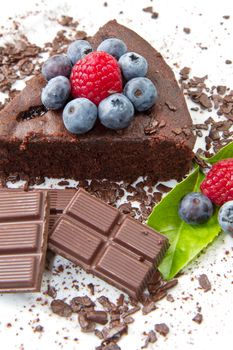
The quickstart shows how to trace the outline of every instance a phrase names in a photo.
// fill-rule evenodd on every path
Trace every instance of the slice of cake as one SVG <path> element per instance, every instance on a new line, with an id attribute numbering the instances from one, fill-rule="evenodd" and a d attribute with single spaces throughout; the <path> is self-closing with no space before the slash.
<path id="1" fill-rule="evenodd" d="M 147 59 L 149 67 L 147 77 L 156 85 L 159 97 L 157 102 L 150 110 L 142 113 L 138 112 L 129 127 L 118 131 L 107 129 L 98 122 L 91 131 L 86 134 L 77 136 L 69 133 L 64 127 L 62 119 L 62 111 L 46 111 L 41 102 L 41 92 L 46 82 L 41 74 L 29 80 L 24 90 L 11 101 L 0 113 L 0 172 L 5 175 L 12 173 L 26 174 L 30 177 L 44 176 L 60 178 L 60 177 L 80 179 L 134 180 L 139 176 L 149 176 L 157 180 L 180 179 L 190 170 L 193 154 L 192 150 L 196 139 L 192 133 L 192 122 L 183 95 L 179 88 L 173 73 L 160 54 L 136 33 L 114 21 L 110 21 L 99 30 L 95 36 L 89 40 L 95 49 L 106 38 L 115 37 L 124 41 L 129 51 L 133 51 L 142 55 Z"/>

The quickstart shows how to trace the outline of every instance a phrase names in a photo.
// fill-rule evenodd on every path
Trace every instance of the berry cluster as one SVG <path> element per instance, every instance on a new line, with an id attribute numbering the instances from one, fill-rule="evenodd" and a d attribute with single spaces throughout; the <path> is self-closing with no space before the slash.
<path id="1" fill-rule="evenodd" d="M 233 234 L 233 158 L 232 158 L 219 161 L 213 165 L 200 187 L 202 193 L 196 192 L 189 193 L 181 200 L 179 208 L 179 217 L 187 223 L 193 225 L 201 224 L 209 220 L 214 211 L 214 205 L 222 206 L 221 207 L 218 214 L 218 221 L 223 231 Z"/>
<path id="2" fill-rule="evenodd" d="M 63 121 L 66 128 L 69 132 L 76 134 L 82 134 L 87 132 L 92 129 L 97 119 L 106 127 L 114 130 L 127 128 L 133 119 L 136 111 L 145 111 L 152 107 L 156 102 L 158 96 L 156 88 L 150 79 L 145 77 L 148 70 L 148 64 L 146 59 L 140 55 L 134 52 L 127 52 L 127 48 L 125 44 L 122 40 L 115 38 L 110 38 L 103 41 L 94 53 L 89 42 L 84 40 L 78 40 L 70 44 L 67 51 L 67 55 L 56 55 L 49 58 L 42 66 L 42 73 L 48 82 L 42 92 L 41 99 L 44 106 L 48 109 L 55 110 L 63 108 Z"/>

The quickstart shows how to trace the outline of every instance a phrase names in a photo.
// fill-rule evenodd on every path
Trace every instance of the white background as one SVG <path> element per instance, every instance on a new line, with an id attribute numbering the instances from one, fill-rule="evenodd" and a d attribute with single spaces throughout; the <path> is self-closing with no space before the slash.
<path id="1" fill-rule="evenodd" d="M 5 28 L 0 30 L 4 34 L 1 41 L 6 42 L 13 39 L 12 33 L 12 21 L 7 20 L 10 16 L 20 23 L 20 32 L 26 32 L 29 40 L 39 45 L 54 38 L 57 31 L 62 28 L 55 20 L 62 15 L 70 15 L 80 22 L 78 30 L 85 30 L 91 35 L 108 20 L 115 18 L 122 24 L 126 25 L 137 32 L 161 52 L 174 71 L 177 77 L 180 69 L 185 66 L 192 67 L 192 75 L 201 76 L 208 74 L 208 86 L 223 84 L 233 88 L 233 64 L 225 65 L 225 59 L 233 60 L 233 2 L 225 0 L 220 1 L 202 0 L 191 1 L 183 0 L 132 1 L 128 0 L 108 1 L 108 7 L 103 7 L 104 1 L 79 0 L 61 1 L 25 1 L 1 0 L 0 23 Z M 139 311 L 135 316 L 135 323 L 129 326 L 129 335 L 122 338 L 119 344 L 121 349 L 139 350 L 144 343 L 143 331 L 153 330 L 154 324 L 164 322 L 170 326 L 170 332 L 167 337 L 158 336 L 157 343 L 150 345 L 149 349 L 165 350 L 170 349 L 188 350 L 217 349 L 222 346 L 225 350 L 232 349 L 233 301 L 233 241 L 231 237 L 221 234 L 209 248 L 186 269 L 179 279 L 179 284 L 171 292 L 175 300 L 174 304 L 164 300 L 158 303 L 158 309 L 144 317 Z M 20 349 L 30 350 L 59 349 L 94 349 L 100 341 L 92 335 L 81 333 L 75 313 L 70 319 L 62 318 L 51 313 L 49 306 L 52 299 L 43 294 L 49 283 L 58 289 L 57 297 L 70 299 L 74 296 L 87 294 L 88 290 L 82 286 L 82 282 L 98 284 L 96 297 L 104 293 L 114 300 L 119 296 L 119 291 L 96 278 L 88 275 L 60 257 L 56 257 L 55 264 L 51 272 L 44 273 L 42 293 L 30 294 L 0 295 L 0 345 L 3 350 Z M 202 273 L 207 273 L 212 285 L 212 290 L 206 293 L 200 289 L 197 278 Z M 194 122 L 199 123 L 211 115 L 207 112 L 201 113 L 191 111 Z M 191 320 L 197 312 L 197 305 L 202 307 L 203 323 L 199 326 Z M 142 12 L 142 8 L 152 5 L 159 14 L 159 19 L 152 19 L 150 14 Z M 56 275 L 56 266 L 62 263 L 66 267 L 63 273 Z M 39 324 L 45 328 L 43 333 L 34 333 L 32 328 Z M 47 180 L 46 187 L 56 186 L 56 180 L 52 181 Z M 183 27 L 189 27 L 191 31 L 190 35 L 184 34 Z M 230 15 L 230 19 L 224 20 L 223 15 Z M 26 14 L 26 19 L 20 19 L 21 14 Z M 208 50 L 202 50 L 199 46 L 206 46 Z M 79 292 L 73 287 L 79 284 Z M 199 139 L 196 148 L 203 142 Z M 0 99 L 5 96 L 0 93 Z M 6 327 L 9 322 L 12 327 Z"/>

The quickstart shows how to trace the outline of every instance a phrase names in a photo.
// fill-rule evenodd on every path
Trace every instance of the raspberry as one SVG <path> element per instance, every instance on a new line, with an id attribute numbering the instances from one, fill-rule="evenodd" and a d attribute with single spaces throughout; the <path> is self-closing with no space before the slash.
<path id="1" fill-rule="evenodd" d="M 93 52 L 87 55 L 83 58 L 78 61 L 73 67 L 72 72 L 70 77 L 71 85 L 71 93 L 74 98 L 79 97 L 83 97 L 87 98 L 97 105 L 105 98 L 114 93 L 122 92 L 122 82 L 121 71 L 117 61 L 114 57 L 105 52 Z"/>
<path id="2" fill-rule="evenodd" d="M 233 158 L 222 160 L 214 164 L 210 170 L 207 174 L 206 179 L 202 183 L 200 187 L 203 194 L 204 194 L 214 203 L 219 206 L 223 204 L 228 201 L 233 200 Z"/>

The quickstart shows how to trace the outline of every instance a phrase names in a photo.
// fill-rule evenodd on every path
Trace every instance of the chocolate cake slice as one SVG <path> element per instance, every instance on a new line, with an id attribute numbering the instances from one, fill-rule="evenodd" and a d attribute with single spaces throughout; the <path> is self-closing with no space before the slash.
<path id="1" fill-rule="evenodd" d="M 112 180 L 132 180 L 138 177 L 147 175 L 159 180 L 180 179 L 186 174 L 190 167 L 193 155 L 192 150 L 196 139 L 192 133 L 192 122 L 183 96 L 179 88 L 172 71 L 163 59 L 161 55 L 136 33 L 114 21 L 110 21 L 99 30 L 95 36 L 90 39 L 95 49 L 102 40 L 111 37 L 117 37 L 125 42 L 129 51 L 134 51 L 146 57 L 149 67 L 147 77 L 153 81 L 157 88 L 159 96 L 158 102 L 149 111 L 142 113 L 137 113 L 131 125 L 126 129 L 118 131 L 107 129 L 98 122 L 89 133 L 79 136 L 73 135 L 66 131 L 61 116 L 63 111 L 46 111 L 41 104 L 41 91 L 46 83 L 42 75 L 38 75 L 28 81 L 26 88 L 10 102 L 0 113 L 0 172 L 5 175 L 12 173 L 26 174 L 31 177 L 41 176 L 83 179 L 97 179 L 106 178 Z"/>

